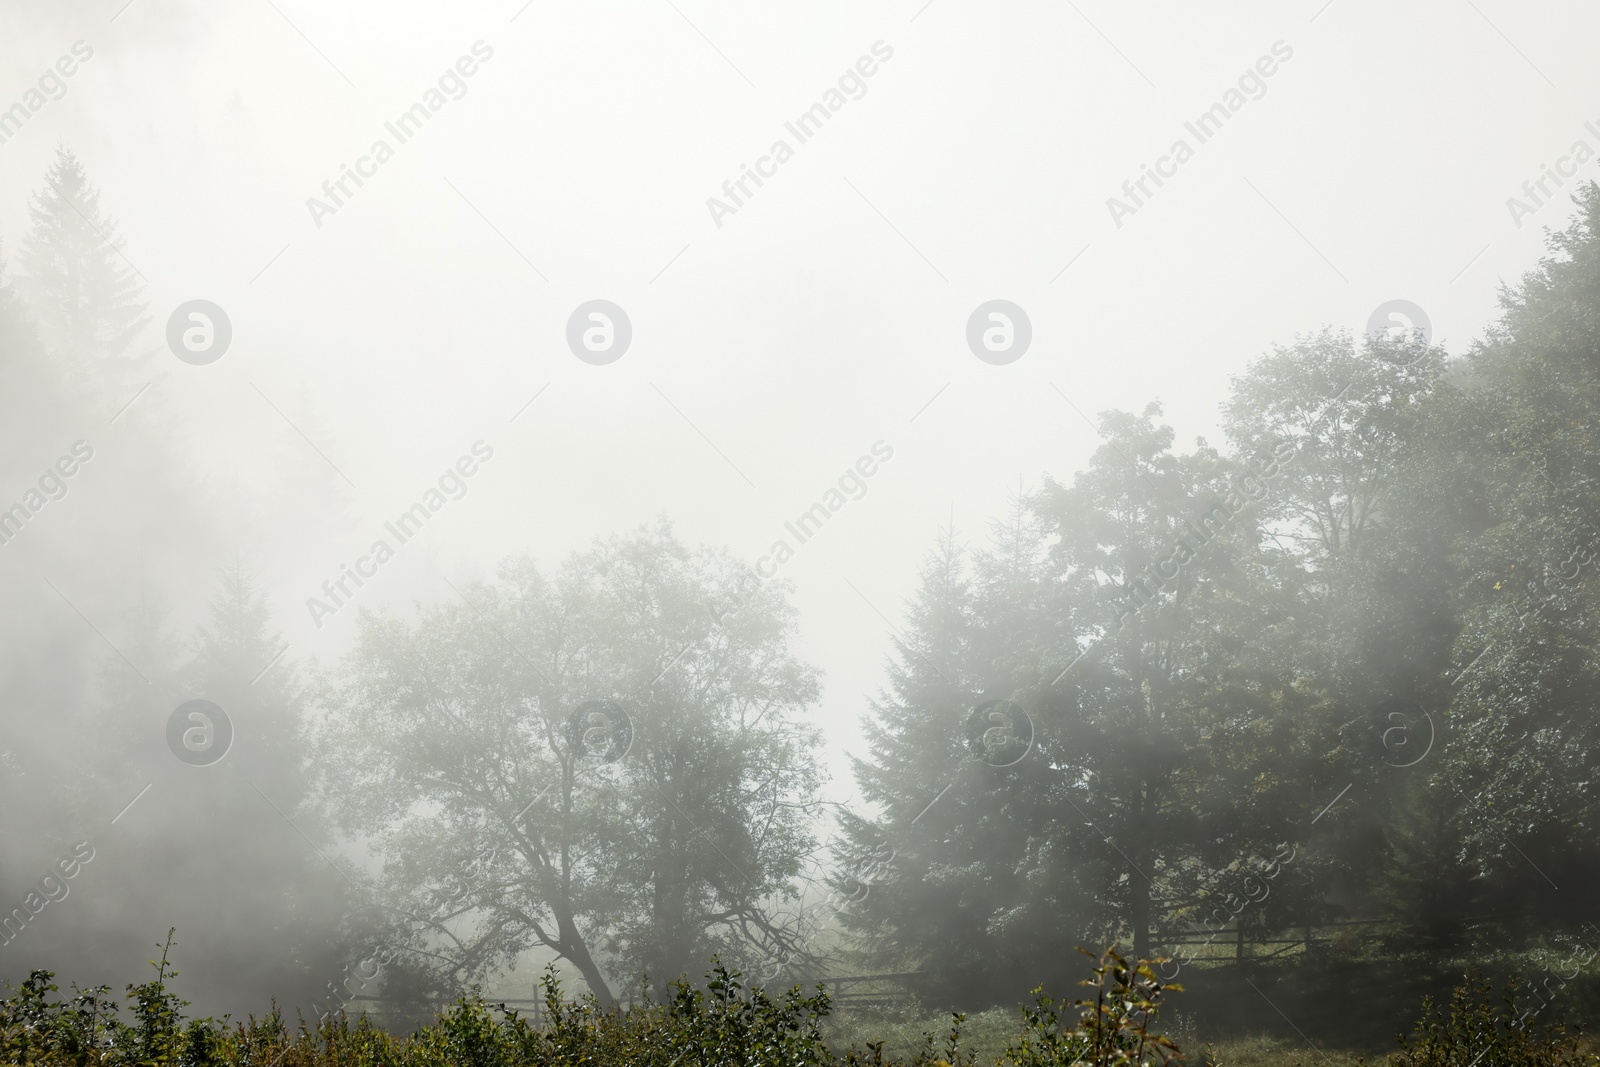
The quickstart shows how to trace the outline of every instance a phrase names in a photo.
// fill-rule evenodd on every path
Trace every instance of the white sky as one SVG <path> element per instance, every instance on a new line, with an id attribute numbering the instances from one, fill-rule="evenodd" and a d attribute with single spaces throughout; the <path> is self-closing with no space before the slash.
<path id="1" fill-rule="evenodd" d="M 1598 8 L 1574 2 L 1529 6 L 1494 0 L 1172 3 L 922 1 L 761 5 L 704 0 L 316 4 L 304 0 L 11 3 L 0 16 L 0 107 L 10 106 L 78 39 L 95 54 L 0 152 L 0 232 L 9 256 L 26 225 L 25 204 L 59 139 L 81 157 L 149 285 L 152 347 L 177 304 L 206 297 L 232 317 L 234 346 L 216 365 L 192 368 L 162 353 L 153 391 L 200 471 L 252 494 L 288 457 L 297 480 L 228 519 L 270 590 L 293 657 L 334 660 L 347 645 L 352 611 L 315 630 L 302 604 L 481 437 L 496 457 L 358 597 L 363 606 L 439 600 L 524 548 L 551 563 L 599 535 L 669 514 L 686 540 L 727 544 L 752 560 L 879 438 L 895 456 L 786 568 L 803 614 L 802 653 L 828 672 L 822 717 L 840 797 L 852 792 L 842 760 L 890 648 L 884 623 L 851 587 L 896 621 L 940 524 L 979 542 L 1018 484 L 1080 468 L 1097 439 L 1057 390 L 1088 414 L 1161 400 L 1184 448 L 1214 428 L 1229 376 L 1269 346 L 1326 323 L 1360 330 L 1376 305 L 1396 297 L 1420 303 L 1450 350 L 1459 353 L 1493 315 L 1496 288 L 1535 264 L 1543 226 L 1566 224 L 1567 191 L 1519 230 L 1505 201 L 1580 138 L 1599 148 Z M 305 201 L 358 156 L 480 38 L 494 56 L 337 214 L 314 226 Z M 894 51 L 854 99 L 718 229 L 704 202 L 757 157 L 879 39 Z M 633 322 L 632 348 L 609 367 L 580 363 L 564 345 L 568 314 L 594 297 L 621 304 Z M 994 297 L 1017 302 L 1032 318 L 1033 347 L 1008 367 L 983 364 L 965 346 L 967 316 Z M 1281 39 L 1294 53 L 1212 141 L 1198 146 L 1184 128 Z M 1143 209 L 1114 227 L 1105 201 L 1183 136 L 1197 152 Z M 264 398 L 270 398 L 355 486 L 324 464 Z"/>

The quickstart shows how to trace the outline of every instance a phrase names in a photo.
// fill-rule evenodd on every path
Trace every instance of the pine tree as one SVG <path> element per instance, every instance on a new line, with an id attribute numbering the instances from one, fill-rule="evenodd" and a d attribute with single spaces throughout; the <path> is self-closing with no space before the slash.
<path id="1" fill-rule="evenodd" d="M 46 188 L 35 193 L 30 204 L 31 226 L 17 257 L 23 273 L 21 288 L 31 305 L 47 346 L 113 391 L 126 384 L 142 357 L 129 357 L 128 350 L 150 321 L 141 298 L 145 280 L 121 252 L 123 242 L 115 220 L 102 215 L 99 190 L 89 183 L 81 163 L 62 146 L 45 176 Z"/>
<path id="2" fill-rule="evenodd" d="M 147 594 L 132 606 L 118 632 L 125 655 L 106 654 L 99 676 L 99 707 L 72 736 L 91 739 L 74 755 L 88 781 L 78 824 L 90 827 L 97 869 L 115 874 L 116 893 L 86 894 L 78 923 L 32 939 L 38 958 L 86 974 L 102 974 L 107 961 L 137 958 L 151 931 L 176 926 L 187 972 L 196 979 L 201 1010 L 222 1011 L 275 997 L 290 1009 L 308 1009 L 358 953 L 342 935 L 341 920 L 350 897 L 348 884 L 331 863 L 330 839 L 311 812 L 300 731 L 303 698 L 287 656 L 262 673 L 284 645 L 272 631 L 269 607 L 241 564 L 224 567 L 207 616 L 188 643 L 173 639 L 158 600 Z M 223 709 L 234 730 L 231 746 L 221 761 L 205 766 L 181 766 L 168 748 L 166 724 L 178 705 L 190 699 L 208 699 Z M 137 797 L 126 817 L 107 830 L 105 818 Z M 186 644 L 193 657 L 185 665 L 173 662 Z"/>
<path id="3" fill-rule="evenodd" d="M 233 732 L 232 749 L 225 758 L 227 776 L 198 777 L 194 798 L 208 807 L 206 847 L 182 857 L 197 879 L 222 890 L 214 907 L 194 909 L 193 917 L 214 949 L 211 963 L 253 970 L 268 993 L 282 997 L 312 996 L 318 978 L 336 975 L 337 928 L 350 885 L 331 860 L 329 836 L 311 810 L 307 755 L 302 737 L 305 696 L 293 664 L 283 657 L 284 641 L 271 628 L 271 607 L 237 559 L 220 570 L 218 590 L 197 633 L 181 696 L 212 700 L 228 714 Z M 267 960 L 259 959 L 262 934 L 269 932 L 273 951 Z M 236 925 L 248 916 L 246 930 Z"/>
<path id="4" fill-rule="evenodd" d="M 1041 664 L 1060 659 L 1053 628 L 1042 622 L 1039 562 L 1045 545 L 1040 530 L 1023 509 L 1015 507 L 1011 522 L 997 527 L 994 551 L 968 553 L 947 529 L 922 567 L 919 593 L 910 605 L 896 660 L 888 665 L 891 690 L 874 701 L 866 727 L 870 754 L 852 763 L 863 798 L 882 814 L 876 823 L 856 814 L 844 814 L 835 888 L 845 897 L 842 925 L 859 939 L 867 963 L 879 967 L 933 972 L 924 992 L 942 1003 L 974 1003 L 993 990 L 1058 976 L 1057 961 L 1071 959 L 1073 940 L 1086 923 L 1074 877 L 1036 835 L 1050 783 L 1048 769 L 1033 757 L 1009 767 L 990 766 L 973 751 L 967 721 L 975 709 L 992 700 L 1008 700 L 1039 680 Z"/>

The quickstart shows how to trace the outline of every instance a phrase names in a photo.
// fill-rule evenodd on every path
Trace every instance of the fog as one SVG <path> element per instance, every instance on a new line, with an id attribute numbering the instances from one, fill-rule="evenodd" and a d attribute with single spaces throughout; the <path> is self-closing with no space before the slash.
<path id="1" fill-rule="evenodd" d="M 379 771 L 404 672 L 461 671 L 461 700 L 562 724 L 585 699 L 616 700 L 643 739 L 654 644 L 690 632 L 663 589 L 734 588 L 742 568 L 761 566 L 755 608 L 734 610 L 761 681 L 742 697 L 783 711 L 817 768 L 792 832 L 815 840 L 751 879 L 769 916 L 824 897 L 851 817 L 908 829 L 914 816 L 854 772 L 876 749 L 869 708 L 919 663 L 928 560 L 946 542 L 985 552 L 1026 499 L 1070 516 L 1078 498 L 1050 497 L 1121 439 L 1099 416 L 1158 404 L 1175 452 L 1228 448 L 1233 381 L 1265 353 L 1322 331 L 1413 338 L 1455 367 L 1502 316 L 1501 293 L 1550 254 L 1545 232 L 1569 226 L 1600 139 L 1592 45 L 1600 14 L 1581 4 L 1303 2 L 1184 5 L 904 3 L 783 8 L 687 0 L 624 4 L 67 1 L 8 5 L 0 19 L 0 253 L 15 303 L 0 341 L 5 383 L 0 509 L 22 502 L 29 518 L 0 549 L 6 648 L 0 694 L 0 911 L 59 874 L 67 888 L 0 949 L 0 979 L 45 966 L 80 984 L 137 982 L 171 926 L 182 994 L 207 1014 L 312 1005 L 378 939 L 400 937 L 372 901 L 493 845 L 440 795 L 404 790 Z M 128 275 L 142 310 L 116 344 L 53 324 L 23 249 L 66 152 L 100 199 L 62 219 L 115 223 L 115 247 L 71 247 Z M 627 902 L 608 902 L 580 921 L 615 995 L 699 952 L 746 943 L 727 931 L 642 948 Z M 478 899 L 451 927 L 473 960 L 452 979 L 522 998 L 547 959 L 582 989 L 584 967 L 529 935 L 509 947 L 470 939 L 489 909 Z M 1024 678 L 999 650 L 992 684 L 961 679 L 973 705 L 1027 691 L 1094 642 L 1057 618 Z M 234 737 L 214 763 L 186 766 L 173 710 L 193 699 L 224 710 Z M 628 756 L 561 779 L 625 809 Z M 626 572 L 656 592 L 580 608 L 574 588 Z M 836 975 L 925 969 L 841 955 L 817 967 Z M 611 868 L 663 866 L 620 851 L 586 874 L 597 887 Z M 1089 908 L 1077 940 L 1127 935 Z M 558 681 L 485 682 L 526 662 Z M 830 916 L 821 948 L 847 950 L 850 924 Z M 985 999 L 961 984 L 927 993 L 927 1004 Z M 428 826 L 461 835 L 394 858 Z M 523 556 L 542 578 L 504 576 L 502 561 Z M 543 653 L 570 624 L 582 652 Z M 1383 669 L 1334 653 L 1343 678 Z M 954 779 L 928 766 L 925 801 Z M 362 614 L 394 620 L 385 646 Z M 1572 932 L 1577 911 L 1529 936 Z M 719 678 L 714 656 L 684 677 Z M 438 642 L 478 627 L 454 654 Z M 1314 816 L 1339 784 L 1304 800 Z M 1341 919 L 1371 918 L 1346 896 Z"/>

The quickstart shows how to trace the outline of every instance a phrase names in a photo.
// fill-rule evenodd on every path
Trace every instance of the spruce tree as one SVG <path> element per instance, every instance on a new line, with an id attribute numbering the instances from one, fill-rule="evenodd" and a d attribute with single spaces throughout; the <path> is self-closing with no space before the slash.
<path id="1" fill-rule="evenodd" d="M 88 826 L 97 854 L 90 868 L 106 880 L 97 891 L 83 892 L 73 926 L 57 925 L 31 940 L 33 957 L 96 978 L 109 978 L 119 962 L 139 959 L 152 931 L 177 927 L 177 951 L 197 990 L 196 1003 L 202 1012 L 220 1012 L 276 998 L 290 1014 L 327 998 L 326 983 L 343 978 L 343 967 L 371 950 L 343 936 L 342 919 L 351 888 L 333 864 L 333 848 L 311 809 L 301 736 L 302 691 L 287 655 L 263 673 L 283 646 L 272 629 L 269 605 L 237 561 L 222 568 L 206 617 L 186 641 L 175 639 L 157 599 L 146 591 L 115 629 L 127 658 L 112 652 L 102 656 L 97 706 L 73 723 L 72 735 L 93 741 L 73 754 L 84 775 L 82 813 L 72 824 Z M 205 699 L 221 707 L 234 732 L 227 754 L 210 765 L 185 766 L 169 748 L 167 722 L 181 703 Z M 105 820 L 137 797 L 137 803 L 112 827 Z"/>
<path id="2" fill-rule="evenodd" d="M 38 321 L 41 336 L 48 347 L 114 393 L 128 383 L 142 358 L 128 352 L 150 321 L 142 299 L 145 280 L 123 254 L 117 222 L 102 213 L 99 190 L 89 183 L 83 166 L 71 152 L 60 146 L 45 176 L 45 187 L 35 192 L 30 205 L 31 226 L 17 257 L 23 275 L 21 287 Z"/>
<path id="3" fill-rule="evenodd" d="M 216 890 L 207 907 L 193 909 L 191 921 L 210 946 L 208 964 L 253 974 L 258 992 L 307 1007 L 324 982 L 340 975 L 339 924 L 354 880 L 335 866 L 330 837 L 314 813 L 307 771 L 308 756 L 303 738 L 304 691 L 281 637 L 272 629 L 270 606 L 238 559 L 222 567 L 206 620 L 198 627 L 180 697 L 212 700 L 229 715 L 233 731 L 232 750 L 211 776 L 194 776 L 194 799 L 207 798 L 203 848 L 184 841 L 181 859 L 196 881 Z"/>
<path id="4" fill-rule="evenodd" d="M 841 923 L 859 939 L 865 963 L 882 969 L 930 971 L 923 993 L 939 1003 L 977 1004 L 998 989 L 1021 994 L 1036 980 L 1057 978 L 1084 926 L 1101 917 L 1085 910 L 1076 874 L 1041 836 L 1053 772 L 1034 752 L 1013 766 L 992 766 L 974 749 L 967 726 L 975 710 L 991 701 L 1016 699 L 1032 706 L 1022 693 L 1049 677 L 1043 664 L 1059 663 L 1061 641 L 1044 608 L 1043 534 L 1019 501 L 1009 523 L 997 525 L 994 550 L 968 552 L 947 529 L 923 565 L 919 589 L 889 668 L 889 689 L 873 702 L 866 726 L 869 754 L 852 762 L 863 799 L 879 813 L 876 821 L 859 812 L 844 815 L 835 887 L 845 900 Z"/>

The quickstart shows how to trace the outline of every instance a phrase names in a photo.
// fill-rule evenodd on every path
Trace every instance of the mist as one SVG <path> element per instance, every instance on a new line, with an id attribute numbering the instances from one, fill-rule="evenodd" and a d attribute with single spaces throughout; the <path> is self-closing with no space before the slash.
<path id="1" fill-rule="evenodd" d="M 1038 983 L 1065 994 L 1084 969 L 1076 945 L 1172 958 L 1200 1036 L 1261 1032 L 1376 1048 L 1467 965 L 1526 974 L 1584 943 L 1600 856 L 1593 802 L 1596 598 L 1589 570 L 1600 534 L 1593 424 L 1600 342 L 1600 132 L 1586 6 L 1295 4 L 816 4 L 790 10 L 682 0 L 620 6 L 71 0 L 8 8 L 0 35 L 0 634 L 0 981 L 45 969 L 85 987 L 143 981 L 164 943 L 195 1015 L 359 1012 L 403 1031 L 474 987 L 494 1002 L 531 1000 L 544 967 L 606 1005 L 662 995 L 720 959 L 773 986 L 874 975 L 885 1028 L 942 1010 L 1014 1009 Z"/>

